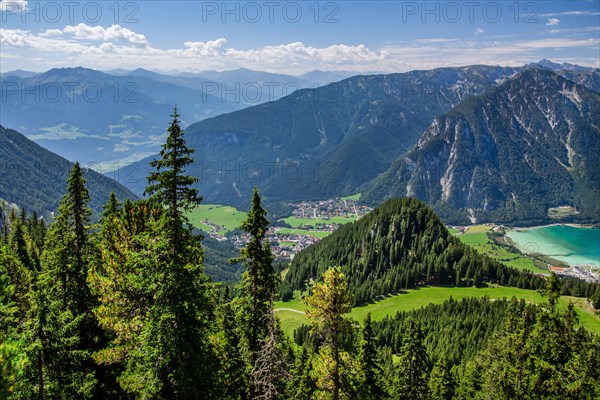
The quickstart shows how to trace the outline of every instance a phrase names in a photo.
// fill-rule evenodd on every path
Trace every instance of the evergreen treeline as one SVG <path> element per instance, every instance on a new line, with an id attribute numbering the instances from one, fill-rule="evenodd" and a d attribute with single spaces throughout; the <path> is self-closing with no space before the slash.
<path id="1" fill-rule="evenodd" d="M 0 399 L 268 399 L 367 399 L 514 398 L 585 399 L 600 395 L 599 370 L 600 341 L 579 327 L 572 307 L 565 313 L 554 308 L 561 286 L 554 275 L 543 285 L 549 306 L 539 308 L 521 303 L 470 301 L 443 304 L 443 310 L 430 307 L 408 318 L 403 314 L 374 324 L 368 317 L 362 329 L 346 316 L 354 304 L 352 287 L 341 267 L 327 268 L 305 299 L 311 326 L 301 346 L 284 337 L 273 309 L 279 276 L 266 235 L 269 222 L 258 191 L 254 189 L 250 211 L 241 228 L 249 234 L 249 242 L 231 262 L 245 269 L 234 291 L 211 282 L 205 271 L 202 242 L 186 220 L 186 212 L 201 201 L 192 177 L 185 173 L 194 150 L 187 148 L 175 109 L 160 158 L 153 162 L 154 172 L 149 175 L 146 200 L 120 202 L 113 192 L 98 223 L 91 223 L 90 198 L 81 166 L 75 164 L 67 181 L 67 191 L 49 228 L 35 214 L 2 212 L 0 236 Z M 491 334 L 494 323 L 505 318 L 504 327 Z M 444 329 L 445 324 L 459 325 L 462 329 Z M 424 253 L 423 248 L 415 245 L 415 252 Z M 421 236 L 417 231 L 407 241 Z M 467 334 L 464 342 L 458 332 Z"/>

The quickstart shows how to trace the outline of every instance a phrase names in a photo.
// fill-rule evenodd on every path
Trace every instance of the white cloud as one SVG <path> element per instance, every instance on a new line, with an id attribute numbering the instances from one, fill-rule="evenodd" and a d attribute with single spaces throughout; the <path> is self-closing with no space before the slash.
<path id="1" fill-rule="evenodd" d="M 47 29 L 39 34 L 39 36 L 44 37 L 61 36 L 63 33 L 63 31 L 59 29 Z"/>
<path id="2" fill-rule="evenodd" d="M 485 32 L 486 31 L 480 28 L 476 28 L 474 34 L 477 35 L 478 35 Z"/>
<path id="3" fill-rule="evenodd" d="M 0 3 L 0 11 L 3 12 L 15 13 L 27 10 L 27 1 L 23 0 L 1 0 Z"/>
<path id="4" fill-rule="evenodd" d="M 552 29 L 544 30 L 544 33 L 551 34 L 575 33 L 586 33 L 591 32 L 600 31 L 600 26 L 588 26 L 590 27 L 570 28 Z"/>
<path id="5" fill-rule="evenodd" d="M 586 11 L 578 10 L 574 10 L 576 11 L 570 11 L 555 13 L 548 13 L 539 15 L 542 17 L 565 16 L 593 16 L 600 15 L 600 12 Z"/>
<path id="6" fill-rule="evenodd" d="M 227 40 L 223 38 L 219 38 L 219 39 L 211 41 L 203 42 L 199 41 L 195 42 L 185 42 L 184 45 L 187 49 L 182 52 L 187 56 L 195 55 L 204 56 L 216 56 L 220 55 L 220 50 L 227 42 Z"/>
<path id="7" fill-rule="evenodd" d="M 474 64 L 483 64 L 516 66 L 544 58 L 556 58 L 557 51 L 580 52 L 572 62 L 583 61 L 579 64 L 598 66 L 589 54 L 599 47 L 600 41 L 595 37 L 550 37 L 534 40 L 519 40 L 513 36 L 494 36 L 486 40 L 478 39 L 468 40 L 453 38 L 434 38 L 395 42 L 381 48 L 370 48 L 362 44 L 336 44 L 324 47 L 317 47 L 301 42 L 285 43 L 246 49 L 237 48 L 223 37 L 205 41 L 186 41 L 179 47 L 160 49 L 151 46 L 145 36 L 116 25 L 105 28 L 80 24 L 62 29 L 49 29 L 36 34 L 28 30 L 12 29 L 0 29 L 0 42 L 3 46 L 2 69 L 26 67 L 12 60 L 17 56 L 35 63 L 40 69 L 67 66 L 87 66 L 98 69 L 128 68 L 132 69 L 140 67 L 157 70 L 182 71 L 220 70 L 242 68 L 293 74 L 300 74 L 314 69 L 329 70 L 349 70 L 358 72 L 381 71 L 399 71 Z"/>
<path id="8" fill-rule="evenodd" d="M 99 41 L 105 41 L 122 40 L 129 43 L 137 45 L 146 45 L 149 43 L 143 34 L 138 34 L 128 29 L 115 24 L 108 28 L 104 28 L 101 26 L 89 26 L 83 23 L 79 24 L 74 26 L 66 26 L 63 30 L 64 33 L 71 34 L 78 39 L 85 39 Z"/>
<path id="9" fill-rule="evenodd" d="M 459 41 L 459 39 L 441 38 L 429 38 L 425 39 L 418 39 L 414 40 L 415 42 L 422 43 L 442 43 L 455 42 Z"/>
<path id="10" fill-rule="evenodd" d="M 546 25 L 549 26 L 555 26 L 559 24 L 560 22 L 560 20 L 555 18 L 549 18 L 547 21 Z"/>

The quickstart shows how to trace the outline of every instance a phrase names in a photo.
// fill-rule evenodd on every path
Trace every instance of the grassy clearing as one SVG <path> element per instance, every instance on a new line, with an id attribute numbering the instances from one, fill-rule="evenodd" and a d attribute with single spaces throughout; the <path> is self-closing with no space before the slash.
<path id="1" fill-rule="evenodd" d="M 560 207 L 548 208 L 548 217 L 556 219 L 560 219 L 579 214 L 575 207 L 567 206 L 564 206 Z"/>
<path id="2" fill-rule="evenodd" d="M 549 273 L 546 269 L 539 268 L 531 258 L 510 251 L 505 248 L 494 243 L 486 234 L 491 231 L 491 227 L 487 225 L 476 225 L 468 228 L 467 232 L 456 236 L 464 243 L 473 247 L 480 253 L 492 257 L 509 266 L 522 270 L 528 270 L 537 273 Z"/>
<path id="3" fill-rule="evenodd" d="M 361 193 L 359 193 L 352 195 L 339 198 L 342 200 L 353 200 L 358 201 L 360 199 Z"/>
<path id="4" fill-rule="evenodd" d="M 281 234 L 300 235 L 304 235 L 313 236 L 319 238 L 323 238 L 331 234 L 331 232 L 327 231 L 316 231 L 312 230 L 296 229 L 282 228 L 277 231 L 277 232 Z"/>
<path id="5" fill-rule="evenodd" d="M 296 243 L 288 241 L 280 241 L 279 244 L 281 246 L 293 247 L 297 244 Z"/>
<path id="6" fill-rule="evenodd" d="M 206 204 L 208 205 L 200 205 L 190 212 L 188 216 L 192 225 L 209 232 L 214 228 L 206 224 L 202 221 L 207 220 L 221 228 L 218 231 L 219 234 L 223 235 L 239 227 L 246 217 L 246 213 L 229 206 Z"/>
<path id="7" fill-rule="evenodd" d="M 289 217 L 285 218 L 284 221 L 293 227 L 296 228 L 304 226 L 311 226 L 314 228 L 318 224 L 330 224 L 334 223 L 339 224 L 345 224 L 356 221 L 356 217 L 354 216 L 350 217 L 338 216 L 327 218 L 311 218 Z"/>
<path id="8" fill-rule="evenodd" d="M 394 316 L 397 312 L 414 310 L 430 304 L 440 304 L 452 297 L 457 300 L 469 297 L 480 297 L 487 296 L 491 299 L 497 299 L 517 297 L 531 303 L 540 304 L 546 302 L 537 291 L 498 286 L 484 288 L 464 287 L 429 287 L 409 290 L 405 293 L 389 297 L 376 303 L 354 308 L 349 316 L 361 323 L 369 312 L 374 320 L 380 320 L 387 316 Z M 293 331 L 303 324 L 309 324 L 308 319 L 304 313 L 306 306 L 298 300 L 287 302 L 276 302 L 275 307 L 283 329 L 291 337 Z M 558 306 L 565 310 L 569 302 L 573 302 L 580 321 L 581 325 L 592 332 L 600 335 L 600 319 L 594 312 L 584 299 L 562 296 Z"/>

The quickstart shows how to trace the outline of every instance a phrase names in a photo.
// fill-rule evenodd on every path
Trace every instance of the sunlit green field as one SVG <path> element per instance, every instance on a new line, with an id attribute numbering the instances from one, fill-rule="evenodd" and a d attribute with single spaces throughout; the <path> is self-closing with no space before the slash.
<path id="1" fill-rule="evenodd" d="M 205 220 L 209 220 L 220 227 L 218 233 L 222 235 L 239 227 L 246 217 L 246 213 L 229 206 L 204 204 L 198 206 L 188 214 L 188 217 L 193 226 L 208 232 L 212 231 L 212 227 L 201 222 Z"/>
<path id="2" fill-rule="evenodd" d="M 314 227 L 318 224 L 330 224 L 334 223 L 339 224 L 344 224 L 356 221 L 356 216 L 348 217 L 339 216 L 335 216 L 330 218 L 311 218 L 289 217 L 285 218 L 284 221 L 293 227 L 297 228 L 306 225 Z"/>
<path id="3" fill-rule="evenodd" d="M 282 228 L 277 231 L 277 232 L 281 234 L 305 235 L 313 236 L 318 238 L 322 238 L 327 236 L 331 234 L 331 232 L 327 231 L 322 231 L 308 230 L 298 229 Z"/>
<path id="4" fill-rule="evenodd" d="M 342 197 L 341 196 L 341 200 L 355 200 L 355 201 L 360 199 L 361 193 L 358 193 L 353 195 Z"/>
<path id="5" fill-rule="evenodd" d="M 479 252 L 496 259 L 508 266 L 516 268 L 520 270 L 528 270 L 537 273 L 548 273 L 547 270 L 537 267 L 531 258 L 523 256 L 521 254 L 510 252 L 505 248 L 495 244 L 492 240 L 487 237 L 487 232 L 491 231 L 491 227 L 486 225 L 476 225 L 468 228 L 465 233 L 456 235 L 462 242 L 473 247 Z"/>
<path id="6" fill-rule="evenodd" d="M 469 297 L 482 297 L 487 296 L 491 299 L 498 299 L 515 297 L 531 303 L 540 304 L 546 302 L 537 291 L 521 289 L 510 287 L 495 286 L 485 288 L 463 287 L 430 287 L 408 290 L 407 293 L 389 297 L 376 303 L 354 308 L 349 316 L 361 323 L 369 312 L 374 320 L 380 320 L 387 316 L 394 316 L 397 312 L 414 310 L 430 304 L 440 304 L 452 297 L 457 300 Z M 276 312 L 281 322 L 284 331 L 291 336 L 294 330 L 303 324 L 309 324 L 308 319 L 304 313 L 306 306 L 298 300 L 287 302 L 277 302 L 275 306 Z M 558 306 L 565 310 L 569 302 L 573 302 L 581 324 L 587 329 L 600 335 L 600 319 L 586 303 L 584 299 L 562 296 Z"/>

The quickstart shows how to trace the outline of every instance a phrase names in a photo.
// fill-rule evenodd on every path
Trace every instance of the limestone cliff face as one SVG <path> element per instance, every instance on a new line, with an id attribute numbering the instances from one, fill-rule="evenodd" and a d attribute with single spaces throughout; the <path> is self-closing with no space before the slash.
<path id="1" fill-rule="evenodd" d="M 523 72 L 481 95 L 468 99 L 446 114 L 435 119 L 419 140 L 415 148 L 396 161 L 394 165 L 377 179 L 365 197 L 373 201 L 395 196 L 414 196 L 436 207 L 440 212 L 458 219 L 467 217 L 468 209 L 473 209 L 474 216 L 480 220 L 544 219 L 548 208 L 563 205 L 575 205 L 583 215 L 598 218 L 598 186 L 600 171 L 600 94 L 548 70 L 532 69 Z"/>

